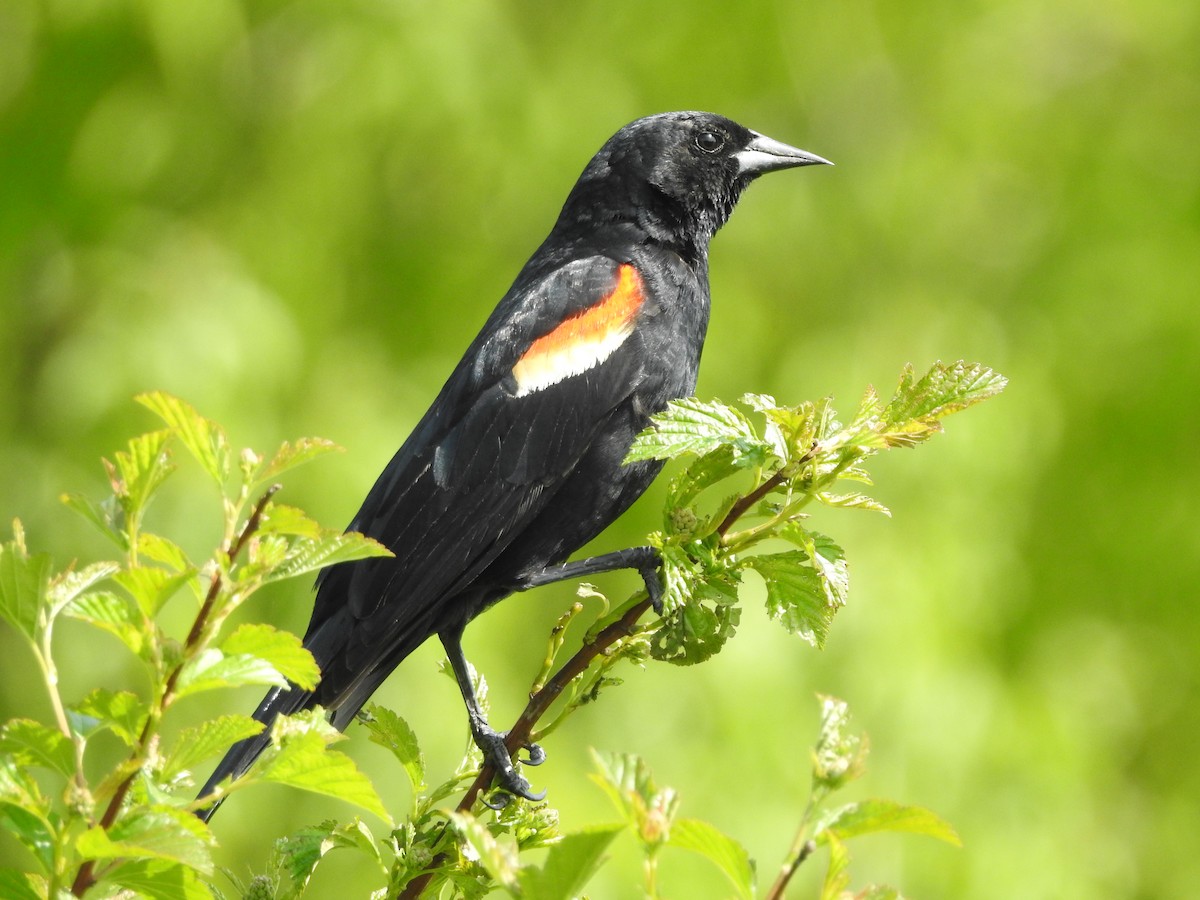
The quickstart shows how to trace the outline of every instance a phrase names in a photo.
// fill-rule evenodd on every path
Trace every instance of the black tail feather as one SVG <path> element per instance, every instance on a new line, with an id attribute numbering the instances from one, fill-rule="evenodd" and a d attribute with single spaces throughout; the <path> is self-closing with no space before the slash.
<path id="1" fill-rule="evenodd" d="M 236 778 L 245 773 L 262 752 L 270 746 L 270 731 L 272 723 L 280 715 L 289 715 L 313 706 L 313 693 L 293 686 L 288 688 L 274 688 L 264 697 L 252 717 L 265 725 L 264 731 L 253 737 L 240 741 L 230 749 L 197 795 L 198 800 L 211 794 L 220 783 L 230 777 Z M 197 812 L 197 816 L 204 822 L 208 822 L 220 806 L 221 800 Z"/>

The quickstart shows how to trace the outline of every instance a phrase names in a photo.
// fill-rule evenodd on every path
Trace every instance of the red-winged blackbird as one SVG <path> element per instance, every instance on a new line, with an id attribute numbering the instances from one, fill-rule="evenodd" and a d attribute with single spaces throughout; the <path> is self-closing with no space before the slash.
<path id="1" fill-rule="evenodd" d="M 501 735 L 489 727 L 474 696 L 460 642 L 466 624 L 495 601 L 532 587 L 618 568 L 639 569 L 657 606 L 659 596 L 658 557 L 652 548 L 640 547 L 564 564 L 569 555 L 596 536 L 643 492 L 662 466 L 652 461 L 621 465 L 633 439 L 668 402 L 692 393 L 709 316 L 708 243 L 751 180 L 766 172 L 828 161 L 766 137 L 721 116 L 677 111 L 636 120 L 616 133 L 586 166 L 546 240 L 527 262 L 418 425 L 382 473 L 349 526 L 389 546 L 396 556 L 335 565 L 319 574 L 314 611 L 304 641 L 322 670 L 317 690 L 274 689 L 263 699 L 254 716 L 269 726 L 276 716 L 322 705 L 342 730 L 397 665 L 431 635 L 439 635 L 462 690 L 474 739 L 494 766 L 502 789 L 539 800 L 515 769 Z M 222 779 L 243 773 L 270 742 L 265 733 L 233 747 L 200 793 L 207 796 Z M 545 758 L 533 745 L 530 762 Z"/>

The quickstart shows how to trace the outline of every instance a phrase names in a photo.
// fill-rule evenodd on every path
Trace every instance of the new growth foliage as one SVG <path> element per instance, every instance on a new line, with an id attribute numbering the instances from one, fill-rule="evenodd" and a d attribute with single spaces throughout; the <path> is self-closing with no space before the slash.
<path id="1" fill-rule="evenodd" d="M 317 438 L 286 443 L 268 460 L 248 449 L 234 455 L 223 430 L 177 398 L 155 392 L 138 398 L 166 427 L 135 438 L 105 464 L 112 492 L 100 503 L 74 494 L 63 499 L 113 542 L 115 559 L 57 571 L 46 554 L 30 553 L 19 521 L 0 553 L 0 615 L 27 645 L 44 678 L 54 721 L 9 720 L 0 731 L 0 823 L 30 851 L 28 870 L 0 870 L 0 894 L 17 898 L 134 894 L 180 900 L 224 895 L 215 882 L 212 831 L 194 816 L 194 771 L 263 727 L 247 715 L 222 715 L 164 740 L 164 723 L 181 697 L 242 684 L 315 686 L 320 673 L 297 637 L 260 623 L 226 628 L 229 615 L 267 583 L 313 574 L 325 565 L 389 552 L 365 537 L 324 529 L 298 509 L 274 502 L 279 476 L 336 448 Z M 1006 380 L 985 366 L 938 363 L 919 379 L 908 366 L 889 401 L 869 389 L 848 423 L 840 422 L 829 399 L 787 407 L 764 395 L 747 395 L 739 406 L 690 399 L 671 404 L 635 442 L 627 459 L 688 459 L 669 484 L 662 528 L 649 539 L 663 557 L 664 611 L 655 621 L 641 622 L 652 606 L 643 590 L 616 607 L 589 585 L 554 628 L 527 707 L 508 734 L 510 751 L 541 739 L 619 680 L 613 673 L 622 660 L 696 664 L 713 656 L 735 635 L 741 613 L 739 589 L 749 575 L 765 582 L 767 614 L 817 648 L 849 595 L 846 559 L 836 541 L 811 527 L 808 516 L 820 506 L 889 512 L 866 494 L 868 458 L 884 449 L 915 446 L 940 431 L 942 418 L 1002 391 Z M 755 897 L 757 869 L 745 848 L 707 822 L 678 817 L 679 799 L 632 754 L 597 756 L 597 782 L 614 803 L 619 823 L 564 833 L 555 808 L 485 793 L 492 779 L 472 741 L 452 778 L 430 788 L 417 736 L 398 714 L 370 705 L 360 717 L 372 740 L 392 752 L 412 791 L 406 817 L 396 825 L 375 788 L 333 744 L 341 738 L 319 710 L 277 720 L 270 749 L 246 774 L 219 787 L 218 798 L 265 781 L 348 799 L 384 822 L 386 833 L 378 838 L 364 821 L 324 822 L 277 841 L 264 874 L 233 888 L 245 897 L 299 897 L 330 850 L 356 852 L 380 874 L 378 897 L 415 897 L 428 890 L 478 898 L 496 889 L 527 900 L 562 900 L 579 895 L 617 835 L 628 831 L 645 851 L 645 893 L 658 896 L 658 854 L 671 847 L 706 857 L 739 897 Z M 911 831 L 958 843 L 952 829 L 929 811 L 878 799 L 827 808 L 826 799 L 861 774 L 866 745 L 846 730 L 848 712 L 842 702 L 822 697 L 823 725 L 813 756 L 812 789 L 792 848 L 766 897 L 782 897 L 794 870 L 819 847 L 830 848 L 821 900 L 843 897 L 849 881 L 846 840 L 874 830 Z M 172 473 L 180 446 L 219 488 L 222 539 L 207 560 L 191 560 L 176 542 L 147 528 L 147 510 Z M 112 634 L 145 669 L 150 688 L 142 693 L 97 687 L 81 698 L 61 696 L 51 636 L 63 615 Z M 99 777 L 88 777 L 89 741 L 107 730 L 127 749 L 123 759 Z M 167 634 L 159 618 L 166 604 L 183 602 L 196 609 L 187 635 Z M 569 632 L 591 598 L 602 607 L 569 659 L 560 660 Z M 521 855 L 538 847 L 545 851 L 536 865 Z M 898 896 L 882 887 L 855 896 Z"/>

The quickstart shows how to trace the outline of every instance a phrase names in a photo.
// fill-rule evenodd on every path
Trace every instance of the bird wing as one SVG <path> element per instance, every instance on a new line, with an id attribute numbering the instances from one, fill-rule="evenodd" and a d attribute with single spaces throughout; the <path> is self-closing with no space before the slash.
<path id="1" fill-rule="evenodd" d="M 340 633 L 354 620 L 347 639 L 361 647 L 329 646 L 328 652 L 379 658 L 338 661 L 358 670 L 378 663 L 401 639 L 424 638 L 437 629 L 438 601 L 465 588 L 528 525 L 571 473 L 615 409 L 635 390 L 642 372 L 635 322 L 657 309 L 634 266 L 602 255 L 557 264 L 547 273 L 523 274 L 495 311 L 415 430 L 384 470 L 349 527 L 385 543 L 397 556 L 336 566 L 321 574 L 309 637 L 336 614 Z M 324 640 L 313 651 L 321 659 Z"/>

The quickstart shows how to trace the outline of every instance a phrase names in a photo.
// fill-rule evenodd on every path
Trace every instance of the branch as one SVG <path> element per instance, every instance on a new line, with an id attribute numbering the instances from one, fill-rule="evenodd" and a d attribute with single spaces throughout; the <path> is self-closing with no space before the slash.
<path id="1" fill-rule="evenodd" d="M 190 653 L 201 641 L 213 609 L 221 592 L 223 580 L 219 570 L 213 573 L 207 593 L 186 640 L 183 658 L 170 672 L 165 682 L 157 708 L 150 713 L 139 737 L 137 747 L 130 761 L 138 763 L 116 789 L 99 823 L 100 827 L 106 830 L 114 824 L 120 813 L 126 798 L 142 766 L 140 758 L 156 732 L 163 715 L 173 699 L 176 685 L 186 663 L 190 658 Z M 227 550 L 230 566 L 260 526 L 262 515 L 268 503 L 281 486 L 273 485 L 259 499 L 241 531 Z M 87 860 L 80 868 L 70 890 L 75 897 L 80 897 L 96 883 L 95 860 Z"/>
<path id="2" fill-rule="evenodd" d="M 816 843 L 812 840 L 807 840 L 801 846 L 798 852 L 782 866 L 779 875 L 768 893 L 764 896 L 764 900 L 783 900 L 787 886 L 797 869 L 816 849 Z"/>

